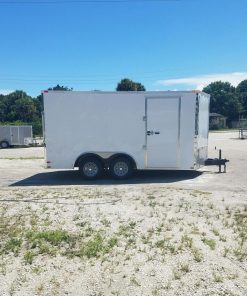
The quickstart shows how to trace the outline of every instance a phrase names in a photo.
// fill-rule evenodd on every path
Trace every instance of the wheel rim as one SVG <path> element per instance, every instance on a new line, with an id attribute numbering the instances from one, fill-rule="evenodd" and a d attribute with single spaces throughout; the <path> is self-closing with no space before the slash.
<path id="1" fill-rule="evenodd" d="M 117 162 L 114 166 L 114 174 L 119 177 L 122 177 L 128 174 L 129 169 L 128 165 L 124 162 L 122 161 Z"/>
<path id="2" fill-rule="evenodd" d="M 4 143 L 1 143 L 1 147 L 3 148 L 7 148 L 8 146 L 6 142 L 2 142 Z"/>
<path id="3" fill-rule="evenodd" d="M 92 162 L 88 162 L 84 164 L 83 169 L 83 173 L 88 177 L 93 177 L 97 175 L 99 170 L 99 169 L 96 163 Z"/>

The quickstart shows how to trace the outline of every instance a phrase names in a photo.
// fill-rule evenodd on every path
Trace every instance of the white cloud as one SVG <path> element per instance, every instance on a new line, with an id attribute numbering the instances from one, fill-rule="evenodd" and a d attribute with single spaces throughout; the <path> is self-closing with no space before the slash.
<path id="1" fill-rule="evenodd" d="M 236 86 L 242 81 L 246 79 L 247 79 L 247 72 L 235 72 L 231 73 L 213 74 L 212 74 L 197 76 L 184 78 L 174 79 L 160 80 L 156 83 L 166 86 L 184 85 L 196 89 L 201 90 L 206 86 L 212 82 L 216 81 L 220 81 L 229 82 L 234 86 Z"/>
<path id="2" fill-rule="evenodd" d="M 5 95 L 10 94 L 8 93 L 15 92 L 13 90 L 5 89 L 0 89 L 0 94 Z"/>

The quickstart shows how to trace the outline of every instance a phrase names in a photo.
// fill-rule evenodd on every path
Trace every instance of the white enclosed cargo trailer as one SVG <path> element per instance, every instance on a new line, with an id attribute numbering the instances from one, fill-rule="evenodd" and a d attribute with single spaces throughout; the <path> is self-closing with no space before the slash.
<path id="1" fill-rule="evenodd" d="M 2 125 L 4 126 L 0 126 L 0 148 L 7 148 L 11 146 L 22 146 L 31 144 L 32 142 L 33 135 L 32 134 L 32 126 L 26 125 L 18 126 L 6 125 Z"/>
<path id="2" fill-rule="evenodd" d="M 129 176 L 134 169 L 148 170 L 152 169 L 177 170 L 191 170 L 199 168 L 207 158 L 209 115 L 209 95 L 202 92 L 90 92 L 58 91 L 45 91 L 43 95 L 44 99 L 44 126 L 47 167 L 57 169 L 71 169 L 78 167 L 83 176 L 90 179 L 100 176 L 104 170 L 108 170 L 113 177 L 121 179 Z"/>

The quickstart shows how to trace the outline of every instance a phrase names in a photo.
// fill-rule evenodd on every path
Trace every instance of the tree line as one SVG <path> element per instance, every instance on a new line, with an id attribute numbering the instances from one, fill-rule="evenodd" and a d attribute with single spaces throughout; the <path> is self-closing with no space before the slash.
<path id="1" fill-rule="evenodd" d="M 231 122 L 236 121 L 241 117 L 247 117 L 247 80 L 244 80 L 236 87 L 233 86 L 228 82 L 217 81 L 210 84 L 203 89 L 203 91 L 211 95 L 210 104 L 210 113 L 218 113 L 222 115 L 227 117 L 227 126 L 231 128 Z"/>
<path id="2" fill-rule="evenodd" d="M 18 90 L 7 95 L 0 95 L 0 125 L 8 124 L 19 125 L 25 124 L 32 125 L 34 135 L 42 135 L 42 118 L 41 114 L 43 109 L 43 105 L 42 96 L 32 97 L 23 91 Z M 247 117 L 247 80 L 243 80 L 237 87 L 232 86 L 229 82 L 216 81 L 205 87 L 203 91 L 211 95 L 210 108 L 210 112 L 218 113 L 227 117 L 227 121 L 228 127 L 231 127 L 231 122 L 234 120 L 238 120 L 239 116 L 243 116 Z M 132 81 L 132 80 L 125 78 L 118 83 L 116 89 L 118 91 L 145 91 L 145 87 L 141 83 Z M 60 90 L 71 91 L 72 89 L 65 86 L 58 85 L 48 89 L 51 90 Z"/>

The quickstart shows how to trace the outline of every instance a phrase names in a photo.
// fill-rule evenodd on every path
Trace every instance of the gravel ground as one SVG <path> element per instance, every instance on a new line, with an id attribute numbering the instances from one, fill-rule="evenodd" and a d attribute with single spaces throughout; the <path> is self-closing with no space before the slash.
<path id="1" fill-rule="evenodd" d="M 247 140 L 238 140 L 238 133 L 210 133 L 210 157 L 217 157 L 217 152 L 213 147 L 222 148 L 225 157 L 230 159 L 226 174 L 218 174 L 216 167 L 203 168 L 198 172 L 140 172 L 127 182 L 116 182 L 107 178 L 91 183 L 81 180 L 76 172 L 47 170 L 43 168 L 43 148 L 33 148 L 0 150 L 0 295 L 151 295 L 247 295 L 247 153 Z"/>

